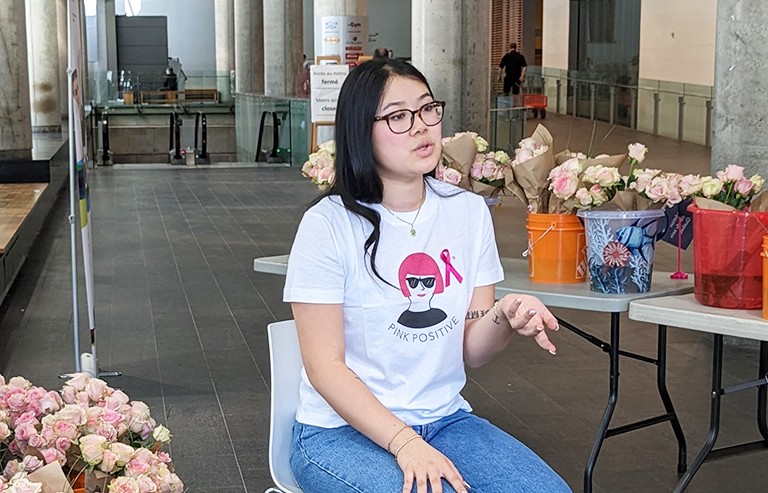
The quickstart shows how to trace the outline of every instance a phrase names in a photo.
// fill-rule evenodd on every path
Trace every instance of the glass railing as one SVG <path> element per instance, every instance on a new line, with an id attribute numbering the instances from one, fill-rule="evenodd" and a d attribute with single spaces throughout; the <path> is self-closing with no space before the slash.
<path id="1" fill-rule="evenodd" d="M 505 150 L 508 154 L 513 155 L 518 143 L 525 137 L 526 109 L 522 104 L 522 98 L 518 96 L 496 96 L 493 100 L 493 107 L 490 111 L 490 134 L 489 145 L 492 150 Z"/>
<path id="2" fill-rule="evenodd" d="M 261 95 L 236 93 L 235 98 L 235 110 L 236 140 L 238 161 L 242 162 L 278 164 L 301 166 L 308 159 L 310 125 L 309 100 L 305 98 L 288 98 L 270 97 Z"/>
<path id="3" fill-rule="evenodd" d="M 588 74 L 544 67 L 528 67 L 523 92 L 547 95 L 547 111 L 617 124 L 653 134 L 710 146 L 712 128 L 713 87 L 656 80 L 640 79 L 636 85 L 613 83 L 587 79 Z"/>
<path id="4" fill-rule="evenodd" d="M 91 70 L 88 75 L 89 83 L 88 98 L 100 105 L 114 105 L 121 103 L 129 106 L 137 104 L 229 104 L 233 102 L 234 75 L 229 73 L 203 71 L 177 74 L 178 91 L 169 91 L 163 87 L 165 80 L 165 73 L 123 73 L 122 77 L 106 71 Z"/>

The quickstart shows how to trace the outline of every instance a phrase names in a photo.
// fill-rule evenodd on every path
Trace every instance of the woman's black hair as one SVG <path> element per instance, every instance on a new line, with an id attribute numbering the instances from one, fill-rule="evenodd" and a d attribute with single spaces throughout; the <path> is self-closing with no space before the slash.
<path id="1" fill-rule="evenodd" d="M 378 212 L 359 203 L 381 203 L 383 195 L 383 185 L 377 170 L 377 164 L 373 152 L 372 133 L 375 116 L 383 96 L 392 78 L 396 76 L 414 79 L 424 83 L 431 96 L 432 92 L 424 75 L 409 63 L 397 59 L 377 58 L 355 67 L 347 77 L 341 88 L 336 111 L 335 126 L 336 155 L 335 160 L 335 183 L 321 196 L 314 203 L 326 196 L 338 195 L 346 209 L 367 220 L 374 226 L 364 245 L 364 250 L 369 257 L 373 275 L 390 285 L 379 273 L 376 267 L 376 256 L 379 242 L 381 217 Z"/>

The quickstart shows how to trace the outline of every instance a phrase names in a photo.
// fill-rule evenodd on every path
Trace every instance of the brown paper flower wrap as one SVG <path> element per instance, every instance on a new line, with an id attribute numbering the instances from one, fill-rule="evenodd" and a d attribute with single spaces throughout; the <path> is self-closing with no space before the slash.
<path id="1" fill-rule="evenodd" d="M 660 209 L 664 207 L 665 202 L 654 202 L 633 190 L 618 190 L 612 199 L 600 206 L 595 207 L 596 210 L 607 210 L 628 211 L 639 210 Z"/>
<path id="2" fill-rule="evenodd" d="M 552 146 L 553 139 L 549 131 L 543 125 L 539 124 L 530 139 L 540 146 L 546 146 L 546 151 L 519 163 L 520 152 L 516 151 L 517 157 L 511 168 L 511 173 L 507 173 L 505 177 L 505 188 L 523 201 L 531 213 L 540 213 L 548 210 L 550 194 L 548 190 L 549 184 L 548 178 L 551 171 L 556 165 Z M 520 143 L 524 145 L 525 140 Z"/>
<path id="3" fill-rule="evenodd" d="M 489 146 L 486 140 L 473 132 L 462 132 L 442 140 L 443 154 L 435 173 L 437 179 L 448 182 L 487 198 L 494 198 L 504 192 L 505 175 L 511 161 L 510 157 L 504 151 L 489 151 Z"/>
<path id="4" fill-rule="evenodd" d="M 28 479 L 33 482 L 42 484 L 42 493 L 74 493 L 70 485 L 70 481 L 64 473 L 58 462 L 53 462 L 28 475 Z"/>
<path id="5" fill-rule="evenodd" d="M 458 186 L 467 190 L 472 190 L 469 177 L 472 164 L 478 151 L 475 141 L 476 134 L 470 133 L 463 133 L 457 137 L 443 142 L 443 162 L 446 167 L 452 168 L 460 172 L 462 176 Z"/>

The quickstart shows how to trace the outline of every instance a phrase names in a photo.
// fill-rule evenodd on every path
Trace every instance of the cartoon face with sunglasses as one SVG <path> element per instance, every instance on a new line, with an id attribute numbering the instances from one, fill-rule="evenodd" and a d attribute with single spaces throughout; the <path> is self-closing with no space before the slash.
<path id="1" fill-rule="evenodd" d="M 405 258 L 399 269 L 399 280 L 401 291 L 405 297 L 409 298 L 410 304 L 407 310 L 402 313 L 398 320 L 399 324 L 412 328 L 424 328 L 434 326 L 447 318 L 446 313 L 440 309 L 431 307 L 431 301 L 434 295 L 444 292 L 443 279 L 438 266 L 434 259 L 425 253 L 414 253 Z"/>

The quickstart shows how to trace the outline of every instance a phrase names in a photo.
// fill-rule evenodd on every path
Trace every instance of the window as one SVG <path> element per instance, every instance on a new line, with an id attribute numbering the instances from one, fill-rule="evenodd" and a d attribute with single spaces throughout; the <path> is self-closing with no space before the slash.
<path id="1" fill-rule="evenodd" d="M 616 10 L 615 9 L 615 0 L 587 0 L 587 5 L 589 29 L 589 42 L 600 43 L 614 43 L 614 31 Z"/>

